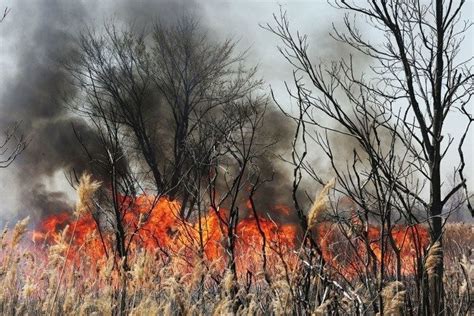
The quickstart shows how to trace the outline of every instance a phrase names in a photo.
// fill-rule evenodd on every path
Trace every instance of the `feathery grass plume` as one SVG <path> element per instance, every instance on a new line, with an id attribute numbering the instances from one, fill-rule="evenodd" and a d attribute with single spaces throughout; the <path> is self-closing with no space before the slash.
<path id="1" fill-rule="evenodd" d="M 59 236 L 56 240 L 55 244 L 48 246 L 48 265 L 52 268 L 57 268 L 61 264 L 65 262 L 66 258 L 66 254 L 68 247 L 67 235 L 69 230 L 69 226 L 67 224 Z"/>
<path id="2" fill-rule="evenodd" d="M 79 217 L 89 211 L 93 207 L 92 200 L 94 195 L 101 185 L 101 182 L 92 180 L 92 175 L 86 172 L 82 174 L 82 175 L 79 181 L 79 185 L 77 189 L 77 198 L 75 214 L 78 218 Z"/>
<path id="3" fill-rule="evenodd" d="M 335 186 L 335 178 L 334 178 L 328 182 L 319 193 L 315 198 L 315 200 L 308 214 L 307 219 L 308 229 L 313 228 L 321 214 L 327 210 L 328 206 L 328 200 L 329 202 L 328 196 L 329 190 Z"/>
<path id="4" fill-rule="evenodd" d="M 393 316 L 399 316 L 403 315 L 403 307 L 405 306 L 405 302 L 406 292 L 405 287 L 403 283 L 398 281 L 394 281 L 389 283 L 383 288 L 382 292 L 382 296 L 384 305 L 383 307 L 384 315 Z"/>
<path id="5" fill-rule="evenodd" d="M 17 246 L 26 231 L 27 226 L 29 221 L 29 216 L 18 222 L 17 223 L 14 228 L 13 233 L 12 241 L 11 242 L 11 246 L 13 247 Z"/>
<path id="6" fill-rule="evenodd" d="M 436 268 L 442 261 L 443 259 L 443 252 L 440 241 L 437 241 L 433 244 L 432 244 L 427 254 L 425 264 L 425 270 L 427 273 L 430 280 L 437 275 Z"/>

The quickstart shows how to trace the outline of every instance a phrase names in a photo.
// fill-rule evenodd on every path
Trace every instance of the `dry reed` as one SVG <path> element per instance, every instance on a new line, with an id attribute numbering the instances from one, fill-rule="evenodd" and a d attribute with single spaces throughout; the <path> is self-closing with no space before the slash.
<path id="1" fill-rule="evenodd" d="M 313 204 L 311 208 L 308 213 L 307 220 L 308 229 L 313 228 L 317 223 L 322 214 L 327 211 L 328 206 L 329 198 L 328 199 L 329 192 L 335 185 L 335 178 L 328 182 L 316 196 Z"/>

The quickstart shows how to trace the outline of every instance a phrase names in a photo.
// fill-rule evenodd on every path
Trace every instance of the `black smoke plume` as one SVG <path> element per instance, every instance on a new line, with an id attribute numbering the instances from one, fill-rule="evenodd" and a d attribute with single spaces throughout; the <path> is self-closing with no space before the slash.
<path id="1" fill-rule="evenodd" d="M 111 15 L 126 22 L 149 22 L 157 18 L 165 20 L 172 18 L 189 7 L 195 7 L 191 1 L 153 1 L 149 0 L 131 1 L 112 1 L 106 2 L 49 0 L 33 1 L 19 0 L 10 5 L 10 13 L 0 28 L 1 37 L 7 48 L 14 50 L 15 59 L 3 79 L 0 109 L 1 113 L 0 126 L 7 126 L 13 122 L 21 121 L 21 128 L 30 140 L 27 148 L 15 163 L 17 174 L 17 184 L 24 198 L 20 203 L 20 217 L 28 214 L 38 219 L 48 213 L 64 211 L 71 207 L 66 194 L 59 192 L 51 192 L 44 183 L 45 178 L 53 176 L 57 172 L 68 172 L 73 170 L 79 174 L 88 167 L 88 159 L 78 141 L 77 134 L 85 142 L 90 151 L 100 150 L 93 131 L 81 117 L 72 116 L 64 101 L 73 98 L 77 91 L 70 83 L 69 74 L 61 66 L 61 62 L 69 60 L 74 54 L 74 41 L 81 30 L 102 21 Z"/>
<path id="2" fill-rule="evenodd" d="M 169 24 L 186 14 L 200 15 L 200 9 L 197 3 L 191 0 L 173 1 L 156 1 L 150 0 L 128 1 L 78 1 L 44 0 L 34 1 L 20 0 L 11 5 L 11 13 L 8 18 L 0 27 L 0 35 L 7 48 L 14 50 L 15 59 L 11 64 L 11 69 L 3 78 L 3 85 L 0 97 L 1 107 L 0 126 L 6 126 L 12 122 L 21 121 L 21 127 L 30 140 L 28 147 L 15 163 L 17 173 L 16 184 L 20 189 L 23 199 L 19 203 L 18 218 L 29 214 L 36 220 L 48 214 L 70 210 L 72 206 L 69 197 L 62 191 L 53 192 L 45 183 L 50 176 L 74 171 L 77 175 L 90 168 L 90 161 L 78 139 L 78 134 L 91 153 L 102 149 L 98 143 L 94 130 L 81 118 L 71 112 L 66 101 L 73 99 L 79 92 L 71 83 L 70 73 L 61 68 L 62 62 L 71 60 L 75 53 L 75 41 L 81 30 L 102 26 L 103 21 L 110 18 L 123 23 L 132 23 L 137 27 L 150 25 L 159 20 Z M 275 148 L 275 155 L 269 155 L 262 158 L 261 167 L 265 176 L 274 175 L 274 180 L 263 186 L 256 196 L 258 211 L 267 213 L 274 204 L 291 204 L 291 181 L 285 168 L 275 163 L 277 154 L 283 154 L 290 144 L 291 128 L 278 111 L 269 111 L 270 113 L 265 125 L 265 132 L 271 137 L 279 140 Z"/>

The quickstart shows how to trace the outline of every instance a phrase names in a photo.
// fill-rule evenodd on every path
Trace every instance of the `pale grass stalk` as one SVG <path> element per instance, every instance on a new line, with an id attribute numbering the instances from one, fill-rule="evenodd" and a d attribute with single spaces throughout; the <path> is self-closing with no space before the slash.
<path id="1" fill-rule="evenodd" d="M 62 266 L 60 274 L 58 278 L 57 286 L 52 299 L 51 308 L 54 309 L 54 304 L 56 300 L 61 284 L 62 279 L 66 268 L 69 252 L 72 246 L 72 244 L 77 226 L 78 221 L 75 221 L 72 233 L 68 244 L 64 258 L 63 266 Z M 49 311 L 52 315 L 53 310 Z"/>
<path id="2" fill-rule="evenodd" d="M 328 195 L 330 190 L 335 186 L 335 178 L 334 178 L 328 182 L 316 196 L 313 204 L 311 208 L 308 213 L 307 220 L 308 230 L 314 227 L 317 223 L 322 214 L 327 211 L 329 199 Z"/>
<path id="3" fill-rule="evenodd" d="M 77 219 L 78 218 L 83 215 L 87 212 L 91 210 L 92 204 L 92 200 L 95 193 L 99 188 L 102 182 L 93 181 L 91 174 L 86 172 L 82 174 L 80 179 L 79 184 L 77 191 L 77 198 L 76 209 L 74 213 Z M 56 300 L 61 284 L 62 279 L 66 268 L 69 252 L 70 251 L 76 230 L 78 221 L 76 219 L 66 252 L 64 262 L 59 276 L 58 281 L 51 306 L 53 306 Z"/>
<path id="4" fill-rule="evenodd" d="M 84 172 L 81 177 L 79 181 L 79 185 L 77 189 L 77 195 L 76 208 L 74 213 L 78 218 L 85 214 L 93 209 L 93 198 L 96 192 L 100 187 L 102 183 L 101 182 L 92 180 L 92 175 L 86 172 Z"/>
<path id="5" fill-rule="evenodd" d="M 429 280 L 431 280 L 438 275 L 437 274 L 436 268 L 443 259 L 443 252 L 440 241 L 437 241 L 433 244 L 432 244 L 428 251 L 426 258 L 424 268 L 425 266 L 425 271 L 427 272 Z"/>
<path id="6" fill-rule="evenodd" d="M 14 248 L 18 245 L 26 231 L 29 221 L 29 216 L 18 222 L 17 223 L 14 228 L 13 233 L 11 244 L 11 247 Z"/>

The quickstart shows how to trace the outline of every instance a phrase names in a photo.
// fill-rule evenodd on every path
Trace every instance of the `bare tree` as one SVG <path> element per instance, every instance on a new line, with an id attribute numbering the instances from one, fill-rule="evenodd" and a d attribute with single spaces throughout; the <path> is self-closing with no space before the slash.
<path id="1" fill-rule="evenodd" d="M 0 142 L 0 168 L 5 168 L 9 166 L 16 158 L 26 147 L 28 142 L 24 135 L 19 132 L 20 122 L 18 122 L 7 128 L 4 132 L 3 138 Z M 0 23 L 4 21 L 4 20 L 10 12 L 10 8 L 6 7 L 2 14 L 0 16 Z"/>
<path id="2" fill-rule="evenodd" d="M 93 206 L 88 209 L 96 223 L 97 230 L 107 258 L 111 258 L 120 276 L 120 287 L 116 290 L 115 298 L 119 303 L 117 307 L 117 314 L 124 314 L 127 295 L 127 279 L 126 274 L 129 269 L 128 259 L 131 247 L 136 244 L 138 235 L 145 225 L 161 195 L 155 195 L 149 205 L 139 205 L 146 208 L 137 215 L 137 195 L 144 195 L 148 192 L 140 184 L 144 182 L 139 171 L 134 171 L 132 159 L 133 155 L 126 148 L 128 133 L 127 125 L 121 124 L 119 107 L 111 107 L 101 94 L 96 93 L 89 96 L 89 102 L 94 102 L 94 112 L 88 113 L 88 117 L 97 138 L 93 140 L 89 139 L 85 140 L 81 134 L 75 130 L 77 138 L 90 162 L 90 169 L 96 177 L 101 179 L 103 183 L 93 202 Z M 97 143 L 102 150 L 90 150 L 90 142 Z M 112 239 L 106 238 L 113 235 Z"/>
<path id="3" fill-rule="evenodd" d="M 152 80 L 149 74 L 150 65 L 144 41 L 144 34 L 130 31 L 119 31 L 114 24 L 107 24 L 102 35 L 93 30 L 88 30 L 81 34 L 78 43 L 78 55 L 76 60 L 66 61 L 65 65 L 76 80 L 75 84 L 79 85 L 84 94 L 85 99 L 73 100 L 72 106 L 75 111 L 92 119 L 96 118 L 114 125 L 119 125 L 124 135 L 121 146 L 130 149 L 135 149 L 148 167 L 146 174 L 151 173 L 155 189 L 159 193 L 165 192 L 165 180 L 157 160 L 158 150 L 150 124 L 151 119 L 157 119 L 153 114 L 153 107 L 158 108 L 161 104 L 156 98 L 152 89 Z M 124 134 L 129 134 L 128 139 Z"/>
<path id="4" fill-rule="evenodd" d="M 89 29 L 81 35 L 78 45 L 78 58 L 67 65 L 89 102 L 79 102 L 73 107 L 77 112 L 96 115 L 98 98 L 104 105 L 104 114 L 128 130 L 130 135 L 121 146 L 135 152 L 145 163 L 144 173 L 152 175 L 156 192 L 160 194 L 165 192 L 172 197 L 179 195 L 183 202 L 182 216 L 189 216 L 184 210 L 191 210 L 195 202 L 189 198 L 196 195 L 180 184 L 191 181 L 186 177 L 204 176 L 204 170 L 196 172 L 205 165 L 205 148 L 209 148 L 209 141 L 202 137 L 207 133 L 203 124 L 221 116 L 227 105 L 242 98 L 259 87 L 261 82 L 255 79 L 255 68 L 245 69 L 243 65 L 245 54 L 235 53 L 235 42 L 229 39 L 219 44 L 210 39 L 193 18 L 187 16 L 170 26 L 157 23 L 151 33 L 139 32 L 133 29 L 119 30 L 113 23 L 105 25 L 103 33 Z M 200 166 L 193 166 L 196 161 Z"/>
<path id="5" fill-rule="evenodd" d="M 151 182 L 157 199 L 165 194 L 172 198 L 180 197 L 182 220 L 186 220 L 196 211 L 199 225 L 210 208 L 218 213 L 220 208 L 229 209 L 228 217 L 220 217 L 227 237 L 225 248 L 228 253 L 228 268 L 237 279 L 235 260 L 236 227 L 240 217 L 239 206 L 243 198 L 242 189 L 255 179 L 256 158 L 268 147 L 255 140 L 263 122 L 267 100 L 259 92 L 261 81 L 254 78 L 257 69 L 244 67 L 245 53 L 235 53 L 236 43 L 230 40 L 219 43 L 212 40 L 191 17 L 186 17 L 170 26 L 157 23 L 150 34 L 132 29 L 122 30 L 112 23 L 105 25 L 104 30 L 86 30 L 79 38 L 76 58 L 65 63 L 81 93 L 69 102 L 74 112 L 87 118 L 96 132 L 103 153 L 90 152 L 85 138 L 78 137 L 98 175 L 103 175 L 109 189 L 103 192 L 103 200 L 97 204 L 98 229 L 111 229 L 115 234 L 113 252 L 120 260 L 120 268 L 127 269 L 128 246 L 137 232 L 123 221 L 130 205 L 119 199 L 149 192 L 147 184 Z M 204 258 L 204 227 L 199 227 L 199 257 Z"/>
<path id="6" fill-rule="evenodd" d="M 227 268 L 233 278 L 233 284 L 230 295 L 235 301 L 234 309 L 236 312 L 240 303 L 237 297 L 237 271 L 236 260 L 237 226 L 240 220 L 246 215 L 240 209 L 246 199 L 250 199 L 257 224 L 261 234 L 263 246 L 264 248 L 266 240 L 261 228 L 252 198 L 255 192 L 266 181 L 260 171 L 260 159 L 273 144 L 271 140 L 260 140 L 259 133 L 263 126 L 268 101 L 265 96 L 255 97 L 249 97 L 229 104 L 220 124 L 215 126 L 216 131 L 225 137 L 222 141 L 216 144 L 212 156 L 212 166 L 208 178 L 208 189 L 210 208 L 218 216 L 225 239 L 224 246 L 227 257 Z M 261 252 L 265 269 L 265 249 Z"/>
<path id="7" fill-rule="evenodd" d="M 0 144 L 0 168 L 7 168 L 25 149 L 28 143 L 28 141 L 23 134 L 19 133 L 19 129 L 20 123 L 15 123 L 14 125 L 6 129 Z"/>
<path id="8" fill-rule="evenodd" d="M 168 27 L 159 23 L 155 25 L 153 36 L 154 42 L 152 54 L 153 72 L 152 76 L 156 87 L 163 97 L 171 113 L 171 125 L 173 129 L 171 162 L 172 170 L 170 178 L 171 196 L 181 193 L 184 207 L 189 198 L 187 190 L 181 190 L 179 184 L 187 170 L 192 169 L 193 159 L 188 158 L 197 156 L 192 153 L 195 149 L 199 152 L 201 145 L 194 141 L 199 138 L 203 121 L 209 122 L 209 118 L 214 119 L 227 110 L 229 105 L 243 98 L 261 85 L 261 81 L 255 78 L 256 68 L 244 68 L 245 53 L 236 53 L 236 42 L 229 39 L 221 43 L 214 42 L 192 17 L 184 17 L 174 25 Z"/>
<path id="9" fill-rule="evenodd" d="M 465 1 L 431 1 L 427 2 L 393 0 L 389 1 L 375 1 L 362 5 L 355 1 L 335 1 L 334 6 L 347 11 L 344 19 L 345 31 L 334 28 L 333 38 L 350 46 L 358 54 L 369 57 L 372 62 L 364 74 L 359 74 L 351 56 L 329 65 L 315 65 L 309 57 L 307 36 L 292 33 L 285 12 L 275 17 L 276 24 L 265 26 L 282 40 L 281 53 L 294 68 L 294 84 L 296 91 L 289 90 L 292 97 L 298 101 L 301 115 L 291 117 L 312 127 L 305 133 L 307 138 L 316 142 L 327 156 L 337 177 L 342 192 L 352 198 L 365 216 L 377 216 L 383 228 L 390 230 L 392 218 L 403 217 L 408 223 L 428 221 L 432 244 L 441 243 L 446 216 L 443 210 L 453 195 L 466 188 L 464 145 L 473 117 L 468 108 L 474 89 L 474 79 L 471 69 L 471 58 L 461 59 L 462 39 L 472 23 L 461 21 L 461 14 Z M 438 315 L 446 312 L 443 306 L 443 257 L 433 262 L 436 266 L 429 283 L 429 308 L 423 312 Z M 460 164 L 453 170 L 456 175 L 453 187 L 447 188 L 443 186 L 442 162 L 448 152 L 453 151 L 456 144 Z M 349 137 L 357 146 L 345 168 L 341 167 L 333 150 L 336 140 Z M 455 117 L 456 113 L 465 121 L 465 130 L 457 139 L 446 133 L 445 125 L 449 118 Z M 357 17 L 362 17 L 383 40 L 369 39 L 358 28 Z M 318 172 L 307 165 L 304 169 L 321 183 Z M 419 216 L 419 209 L 426 210 L 426 217 Z M 382 288 L 384 279 L 382 273 L 378 288 Z M 388 243 L 397 251 L 388 234 Z"/>

